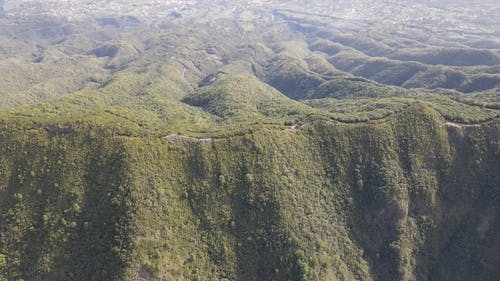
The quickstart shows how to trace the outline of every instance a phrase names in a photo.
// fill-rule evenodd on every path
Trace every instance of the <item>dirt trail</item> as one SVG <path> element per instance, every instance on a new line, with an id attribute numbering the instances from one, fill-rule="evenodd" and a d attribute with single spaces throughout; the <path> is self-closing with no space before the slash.
<path id="1" fill-rule="evenodd" d="M 449 126 L 458 128 L 463 129 L 463 128 L 476 127 L 480 127 L 482 123 L 476 124 L 467 124 L 452 122 L 448 121 L 442 124 L 445 126 Z"/>
<path id="2" fill-rule="evenodd" d="M 182 77 L 185 82 L 189 84 L 189 83 L 186 76 L 187 71 L 186 67 L 183 66 Z"/>
<path id="3" fill-rule="evenodd" d="M 180 134 L 171 134 L 163 137 L 169 144 L 178 144 L 195 143 L 199 143 L 207 147 L 212 147 L 214 142 L 214 138 L 198 138 Z M 443 122 L 440 126 L 447 126 L 457 128 L 463 133 L 464 128 L 479 127 L 492 120 L 490 120 L 475 124 L 469 124 L 459 123 L 448 121 Z M 281 130 L 287 132 L 297 132 L 302 129 L 306 128 L 311 125 L 316 121 L 311 121 L 313 122 L 308 122 L 301 125 L 297 124 L 293 124 Z M 333 122 L 327 122 L 331 125 L 338 126 L 343 126 L 348 125 L 347 123 Z M 367 122 L 359 122 L 360 125 Z M 352 124 L 358 124 L 358 123 L 349 123 Z"/>
<path id="4" fill-rule="evenodd" d="M 284 131 L 291 132 L 295 132 L 299 129 L 300 129 L 299 125 L 295 124 L 296 125 L 292 125 L 287 128 L 283 129 Z"/>
<path id="5" fill-rule="evenodd" d="M 467 124 L 454 122 L 448 121 L 444 122 L 441 126 L 446 126 L 456 128 L 459 135 L 464 136 L 464 135 L 466 128 L 478 128 L 492 120 L 487 120 L 489 121 L 486 121 L 474 124 Z"/>
<path id="6" fill-rule="evenodd" d="M 195 142 L 195 143 L 199 143 L 207 147 L 212 147 L 213 143 L 213 139 L 211 138 L 197 138 L 179 134 L 172 134 L 170 135 L 164 137 L 164 138 L 168 143 L 173 144 Z"/>

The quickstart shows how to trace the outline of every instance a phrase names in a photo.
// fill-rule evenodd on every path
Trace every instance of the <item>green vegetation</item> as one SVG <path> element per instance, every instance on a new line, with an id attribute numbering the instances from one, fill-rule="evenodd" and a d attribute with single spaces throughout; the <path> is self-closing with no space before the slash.
<path id="1" fill-rule="evenodd" d="M 122 1 L 107 1 L 132 13 L 125 16 L 102 11 L 73 20 L 33 15 L 17 18 L 12 11 L 35 12 L 11 0 L 0 25 L 0 280 L 25 281 L 65 280 L 154 281 L 166 280 L 223 281 L 438 280 L 496 280 L 500 274 L 500 87 L 498 43 L 488 28 L 455 33 L 445 20 L 432 30 L 436 37 L 430 40 L 426 29 L 417 30 L 406 17 L 401 26 L 371 18 L 346 19 L 339 16 L 330 2 L 314 1 L 305 9 L 303 2 L 288 1 L 285 8 L 274 0 L 261 7 L 250 1 L 188 1 L 181 6 L 157 11 L 151 18 L 135 14 L 150 13 L 155 3 L 127 5 Z M 466 18 L 460 24 L 477 24 Z"/>
<path id="2" fill-rule="evenodd" d="M 197 92 L 187 96 L 183 100 L 185 103 L 202 108 L 206 111 L 224 120 L 241 123 L 248 122 L 248 120 L 257 121 L 268 119 L 275 119 L 292 118 L 315 111 L 301 103 L 291 100 L 278 91 L 253 77 L 240 75 L 234 76 L 223 77 L 214 84 L 206 87 L 200 88 Z"/>
<path id="3" fill-rule="evenodd" d="M 427 278 L 467 280 L 475 267 L 487 279 L 496 275 L 494 264 L 500 261 L 488 248 L 500 246 L 497 236 L 500 230 L 496 219 L 498 191 L 498 144 L 495 138 L 500 126 L 497 121 L 481 127 L 459 127 L 442 126 L 442 117 L 432 108 L 422 105 L 406 105 L 405 109 L 389 118 L 383 123 L 341 126 L 324 121 L 309 123 L 300 130 L 260 130 L 252 134 L 219 139 L 210 147 L 197 144 L 168 144 L 160 138 L 118 136 L 106 130 L 91 128 L 68 134 L 53 134 L 43 129 L 23 131 L 2 130 L 2 167 L 1 274 L 9 280 L 155 280 L 159 279 L 192 280 L 247 280 L 262 279 L 291 280 L 331 280 L 335 278 L 350 280 L 406 280 Z M 453 270 L 453 259 L 442 258 L 456 253 L 465 242 L 470 253 L 485 254 L 482 264 L 471 263 L 467 274 L 461 276 Z"/>

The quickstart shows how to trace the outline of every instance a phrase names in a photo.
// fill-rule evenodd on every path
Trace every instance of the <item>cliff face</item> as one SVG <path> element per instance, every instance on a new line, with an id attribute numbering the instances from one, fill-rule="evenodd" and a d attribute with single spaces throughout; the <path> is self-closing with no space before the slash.
<path id="1" fill-rule="evenodd" d="M 4 130 L 0 142 L 0 279 L 17 280 L 276 280 L 492 280 L 500 274 L 500 205 L 500 124 L 496 121 L 478 126 L 445 125 L 437 113 L 427 107 L 416 105 L 379 123 L 347 125 L 322 121 L 308 123 L 300 128 L 284 130 L 263 129 L 251 134 L 204 142 L 187 138 L 181 142 L 149 137 L 122 137 L 91 129 L 64 134 L 51 134 L 43 130 L 17 132 Z"/>

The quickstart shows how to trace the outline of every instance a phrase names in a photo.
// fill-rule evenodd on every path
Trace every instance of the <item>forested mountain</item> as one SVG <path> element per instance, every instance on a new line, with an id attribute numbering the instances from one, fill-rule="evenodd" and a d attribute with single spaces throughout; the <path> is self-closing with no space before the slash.
<path id="1" fill-rule="evenodd" d="M 0 1 L 0 280 L 420 280 L 496 280 L 500 274 L 500 16 L 496 1 L 310 1 L 93 1 Z"/>

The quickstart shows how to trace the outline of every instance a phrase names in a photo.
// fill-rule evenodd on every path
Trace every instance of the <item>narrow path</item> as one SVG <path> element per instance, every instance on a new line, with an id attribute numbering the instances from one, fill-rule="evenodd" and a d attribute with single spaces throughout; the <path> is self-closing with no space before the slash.
<path id="1" fill-rule="evenodd" d="M 300 128 L 299 125 L 295 124 L 296 125 L 292 125 L 287 128 L 284 129 L 284 131 L 293 132 L 295 132 Z"/>
<path id="2" fill-rule="evenodd" d="M 459 123 L 447 121 L 448 122 L 443 123 L 444 126 L 449 126 L 459 128 L 461 129 L 471 127 L 480 127 L 480 126 L 485 123 L 471 124 L 469 124 Z"/>
<path id="3" fill-rule="evenodd" d="M 179 134 L 172 134 L 164 137 L 163 138 L 169 143 L 173 144 L 177 143 L 181 143 L 192 142 L 199 143 L 207 147 L 211 147 L 213 144 L 213 139 L 211 138 L 197 138 Z"/>
<path id="4" fill-rule="evenodd" d="M 163 137 L 170 144 L 195 143 L 199 143 L 207 147 L 212 147 L 215 140 L 214 138 L 198 138 L 185 135 L 181 134 L 171 134 Z M 440 126 L 447 126 L 457 128 L 463 133 L 463 128 L 480 127 L 483 125 L 492 121 L 493 120 L 488 120 L 480 122 L 481 123 L 471 124 L 459 123 L 445 120 Z M 301 130 L 306 128 L 312 124 L 319 121 L 312 121 L 301 124 L 293 124 L 282 129 L 281 130 L 285 132 L 297 132 Z M 368 122 L 355 122 L 351 123 L 335 121 L 324 121 L 322 122 L 326 122 L 330 125 L 337 126 L 343 126 L 365 124 Z M 377 120 L 387 119 L 387 117 L 382 118 Z M 225 139 L 223 138 L 217 138 L 220 139 Z"/>
<path id="5" fill-rule="evenodd" d="M 189 83 L 186 77 L 187 70 L 186 67 L 183 66 L 183 69 L 182 76 L 183 79 L 188 85 Z"/>

